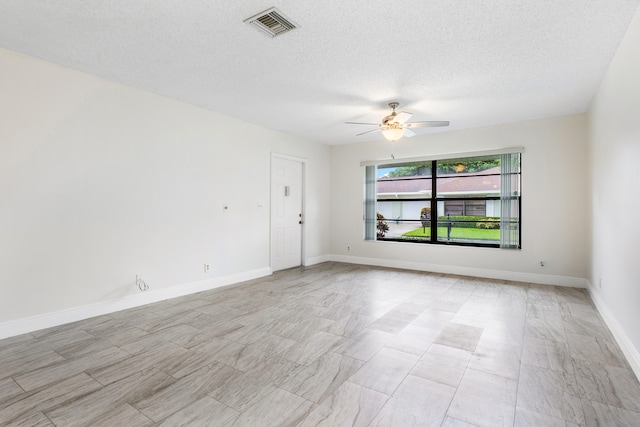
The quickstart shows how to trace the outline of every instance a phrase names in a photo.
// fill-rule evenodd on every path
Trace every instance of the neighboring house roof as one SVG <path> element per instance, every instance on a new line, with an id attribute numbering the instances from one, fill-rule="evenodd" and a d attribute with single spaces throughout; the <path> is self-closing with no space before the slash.
<path id="1" fill-rule="evenodd" d="M 474 195 L 491 194 L 499 194 L 500 190 L 500 167 L 496 167 L 482 172 L 482 175 L 470 174 L 458 174 L 440 175 L 438 178 L 438 194 Z M 415 177 L 382 177 L 377 180 L 378 193 L 379 197 L 403 196 L 406 197 L 413 195 L 424 195 L 431 192 L 431 179 L 421 176 Z"/>

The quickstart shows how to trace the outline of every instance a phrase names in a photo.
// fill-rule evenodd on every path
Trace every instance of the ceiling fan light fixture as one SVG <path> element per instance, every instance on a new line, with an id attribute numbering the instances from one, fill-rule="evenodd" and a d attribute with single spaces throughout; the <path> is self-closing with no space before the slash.
<path id="1" fill-rule="evenodd" d="M 392 109 L 392 113 L 382 118 L 382 124 L 374 123 L 352 122 L 345 122 L 346 124 L 375 126 L 378 128 L 356 134 L 358 136 L 380 131 L 388 141 L 394 142 L 404 137 L 411 137 L 417 134 L 408 128 L 427 127 L 440 127 L 449 125 L 449 121 L 423 121 L 411 122 L 408 120 L 412 117 L 412 113 L 402 111 L 397 113 L 396 108 L 400 105 L 396 102 L 392 102 L 388 105 Z"/>
<path id="2" fill-rule="evenodd" d="M 403 137 L 405 132 L 405 128 L 393 126 L 394 127 L 389 127 L 381 130 L 382 133 L 384 137 L 388 140 L 392 142 L 394 142 L 398 140 Z"/>

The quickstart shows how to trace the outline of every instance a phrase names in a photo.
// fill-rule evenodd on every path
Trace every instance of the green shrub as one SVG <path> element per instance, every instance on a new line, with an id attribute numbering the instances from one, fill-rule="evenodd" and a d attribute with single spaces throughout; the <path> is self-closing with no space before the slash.
<path id="1" fill-rule="evenodd" d="M 500 229 L 500 221 L 498 220 L 490 220 L 492 221 L 484 222 L 480 222 L 476 223 L 476 228 L 481 229 Z"/>
<path id="2" fill-rule="evenodd" d="M 452 227 L 463 228 L 495 229 L 500 229 L 500 218 L 496 217 L 468 216 L 438 216 L 439 226 L 446 225 L 447 222 L 452 222 Z"/>

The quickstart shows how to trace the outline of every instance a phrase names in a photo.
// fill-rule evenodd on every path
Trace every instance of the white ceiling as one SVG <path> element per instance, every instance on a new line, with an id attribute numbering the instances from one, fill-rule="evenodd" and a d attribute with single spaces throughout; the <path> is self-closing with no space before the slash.
<path id="1" fill-rule="evenodd" d="M 15 51 L 326 144 L 342 144 L 383 138 L 377 133 L 355 138 L 355 134 L 371 128 L 343 124 L 347 121 L 378 122 L 388 111 L 387 102 L 400 101 L 400 109 L 414 113 L 412 120 L 451 120 L 450 130 L 585 112 L 640 1 L 640 0 L 406 0 L 402 1 L 354 0 L 247 0 L 224 2 L 216 0 L 0 0 L 0 47 Z M 302 27 L 272 39 L 242 21 L 273 5 Z M 420 128 L 417 133 L 443 132 L 443 128 Z"/>

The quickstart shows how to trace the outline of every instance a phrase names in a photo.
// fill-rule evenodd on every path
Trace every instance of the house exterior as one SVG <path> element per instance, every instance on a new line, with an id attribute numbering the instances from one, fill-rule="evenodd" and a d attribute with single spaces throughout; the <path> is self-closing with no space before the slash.
<path id="1" fill-rule="evenodd" d="M 438 182 L 437 197 L 442 198 L 449 198 L 453 200 L 437 200 L 438 216 L 449 214 L 453 216 L 481 216 L 496 217 L 500 216 L 500 200 L 495 198 L 500 198 L 500 166 L 477 173 L 458 173 L 438 176 Z M 419 220 L 421 209 L 429 206 L 432 190 L 432 181 L 430 177 L 422 176 L 400 177 L 392 177 L 384 176 L 377 179 L 377 210 L 386 218 L 392 220 Z M 492 198 L 480 201 L 476 198 Z"/>

